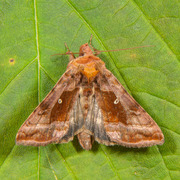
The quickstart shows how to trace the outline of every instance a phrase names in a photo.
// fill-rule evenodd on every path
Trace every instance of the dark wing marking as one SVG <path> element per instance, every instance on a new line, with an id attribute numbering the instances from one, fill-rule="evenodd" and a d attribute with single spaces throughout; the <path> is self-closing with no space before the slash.
<path id="1" fill-rule="evenodd" d="M 114 143 L 110 141 L 110 139 L 107 135 L 104 127 L 104 123 L 102 113 L 97 103 L 95 96 L 93 96 L 92 101 L 90 103 L 90 108 L 88 113 L 87 116 L 85 123 L 85 127 L 89 132 L 89 134 L 93 135 L 95 140 L 100 143 L 108 145 L 113 145 Z"/>
<path id="2" fill-rule="evenodd" d="M 73 108 L 70 113 L 69 122 L 69 128 L 66 134 L 60 141 L 60 143 L 68 142 L 69 141 L 73 140 L 73 137 L 77 134 L 78 134 L 84 124 L 83 114 L 82 109 L 80 102 L 80 97 L 78 97 L 74 105 L 73 104 Z"/>

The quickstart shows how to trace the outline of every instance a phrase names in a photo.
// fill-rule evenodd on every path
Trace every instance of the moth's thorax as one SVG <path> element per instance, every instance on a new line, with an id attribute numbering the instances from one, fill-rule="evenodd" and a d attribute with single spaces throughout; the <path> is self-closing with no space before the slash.
<path id="1" fill-rule="evenodd" d="M 96 56 L 92 55 L 85 55 L 87 56 L 82 56 L 77 58 L 70 62 L 68 66 L 73 66 L 73 67 L 75 66 L 78 70 L 80 72 L 87 78 L 89 82 L 94 79 L 99 72 L 99 68 L 100 70 L 102 66 L 105 66 L 105 64 L 101 59 Z"/>

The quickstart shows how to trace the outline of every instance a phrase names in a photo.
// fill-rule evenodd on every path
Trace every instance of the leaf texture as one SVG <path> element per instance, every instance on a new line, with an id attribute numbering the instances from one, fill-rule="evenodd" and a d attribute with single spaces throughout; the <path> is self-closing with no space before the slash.
<path id="1" fill-rule="evenodd" d="M 0 179 L 107 179 L 180 179 L 180 173 L 180 75 L 180 37 L 179 33 L 180 21 L 180 6 L 177 0 L 158 1 L 142 0 L 104 0 L 83 1 L 79 0 L 58 0 L 47 1 L 43 0 L 23 1 L 2 0 L 0 4 L 0 119 Z M 65 41 L 72 52 L 78 52 L 80 45 L 89 41 L 91 33 L 93 37 L 93 45 L 96 49 L 105 50 L 125 48 L 146 45 L 155 45 L 150 47 L 125 51 L 106 53 L 101 53 L 100 58 L 106 63 L 106 67 L 116 76 L 126 89 L 136 100 L 153 118 L 161 128 L 165 136 L 165 142 L 163 146 L 154 146 L 149 148 L 135 149 L 130 149 L 118 146 L 108 147 L 95 143 L 91 152 L 82 150 L 76 138 L 70 143 L 58 145 L 49 145 L 45 147 L 27 147 L 15 145 L 15 137 L 18 130 L 21 125 L 52 88 L 66 69 L 68 62 L 68 56 L 50 56 L 54 54 L 67 52 L 64 46 Z"/>

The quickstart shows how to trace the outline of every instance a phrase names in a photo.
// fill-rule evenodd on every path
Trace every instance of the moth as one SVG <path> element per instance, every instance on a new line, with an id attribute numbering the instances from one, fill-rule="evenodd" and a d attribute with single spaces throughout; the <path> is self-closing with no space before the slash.
<path id="1" fill-rule="evenodd" d="M 105 63 L 96 55 L 100 52 L 87 43 L 80 46 L 79 57 L 75 58 L 74 54 L 68 50 L 66 54 L 70 55 L 70 61 L 65 72 L 50 92 L 40 104 L 36 108 L 24 123 L 19 130 L 16 137 L 16 145 L 44 146 L 53 143 L 66 143 L 73 140 L 73 139 L 76 134 L 82 148 L 86 150 L 90 150 L 94 141 L 107 145 L 121 145 L 127 147 L 133 147 L 135 148 L 146 147 L 154 145 L 162 145 L 164 142 L 164 137 L 162 132 L 156 123 L 150 116 L 127 92 L 117 79 L 105 66 Z"/>

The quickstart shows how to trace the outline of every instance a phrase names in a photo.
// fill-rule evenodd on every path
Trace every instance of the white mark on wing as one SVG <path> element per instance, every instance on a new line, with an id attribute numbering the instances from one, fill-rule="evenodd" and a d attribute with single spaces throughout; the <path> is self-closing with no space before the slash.
<path id="1" fill-rule="evenodd" d="M 117 98 L 114 102 L 114 104 L 118 104 L 119 102 L 119 100 Z"/>
<path id="2" fill-rule="evenodd" d="M 62 99 L 58 99 L 58 103 L 61 104 L 62 103 Z"/>

